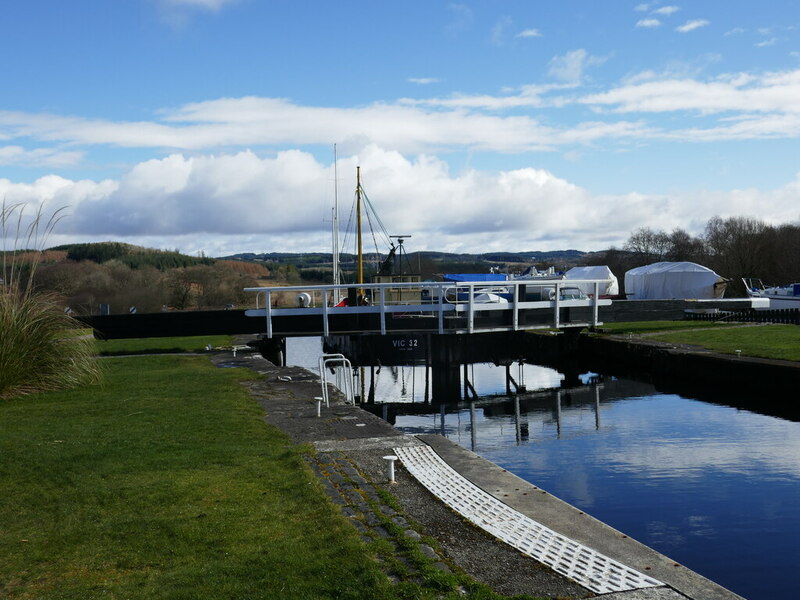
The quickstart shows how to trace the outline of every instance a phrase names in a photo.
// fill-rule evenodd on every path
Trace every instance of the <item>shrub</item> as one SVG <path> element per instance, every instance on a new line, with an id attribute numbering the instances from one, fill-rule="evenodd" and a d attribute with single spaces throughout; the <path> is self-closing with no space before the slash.
<path id="1" fill-rule="evenodd" d="M 4 288 L 0 292 L 0 330 L 2 334 L 0 341 L 0 399 L 36 392 L 71 388 L 98 378 L 99 369 L 94 356 L 94 339 L 70 335 L 70 330 L 76 327 L 74 320 L 62 311 L 49 295 Z"/>
<path id="2" fill-rule="evenodd" d="M 92 338 L 69 335 L 77 326 L 74 320 L 62 311 L 52 295 L 35 292 L 32 281 L 37 261 L 27 262 L 27 281 L 23 283 L 14 252 L 3 252 L 0 291 L 0 399 L 36 392 L 70 388 L 99 378 L 99 367 L 94 356 L 94 343 Z M 0 234 L 5 242 L 8 237 L 9 223 L 16 223 L 16 232 L 12 235 L 17 248 L 21 239 L 27 243 L 38 242 L 42 214 L 41 207 L 27 226 L 23 226 L 24 204 L 6 205 L 4 201 L 0 213 Z M 50 233 L 60 217 L 59 210 L 43 226 L 44 237 Z"/>

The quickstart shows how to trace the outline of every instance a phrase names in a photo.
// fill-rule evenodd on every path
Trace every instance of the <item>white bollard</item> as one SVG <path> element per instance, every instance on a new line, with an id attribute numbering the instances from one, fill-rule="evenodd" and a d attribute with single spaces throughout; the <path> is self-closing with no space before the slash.
<path id="1" fill-rule="evenodd" d="M 321 417 L 321 406 L 323 398 L 321 397 L 315 397 L 316 403 L 316 415 L 317 417 Z"/>
<path id="2" fill-rule="evenodd" d="M 389 483 L 396 483 L 395 479 L 394 462 L 399 458 L 394 455 L 389 455 L 382 458 L 386 461 L 387 469 L 387 478 Z"/>

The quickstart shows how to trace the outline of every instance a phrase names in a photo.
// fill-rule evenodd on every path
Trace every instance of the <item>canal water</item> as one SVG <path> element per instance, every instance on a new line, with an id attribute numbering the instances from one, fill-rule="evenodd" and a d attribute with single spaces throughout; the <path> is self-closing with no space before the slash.
<path id="1" fill-rule="evenodd" d="M 721 405 L 661 391 L 649 384 L 587 372 L 565 389 L 560 387 L 565 377 L 555 370 L 535 365 L 512 366 L 511 375 L 528 390 L 516 396 L 506 396 L 506 368 L 471 364 L 467 374 L 479 396 L 471 400 L 443 405 L 425 402 L 425 369 L 421 367 L 382 367 L 376 374 L 375 406 L 367 407 L 407 433 L 439 433 L 750 600 L 797 597 L 798 579 L 795 571 L 800 561 L 800 423 L 736 408 L 736 404 L 752 404 L 731 396 Z M 319 338 L 289 339 L 288 362 L 316 369 L 316 358 L 321 350 Z"/>

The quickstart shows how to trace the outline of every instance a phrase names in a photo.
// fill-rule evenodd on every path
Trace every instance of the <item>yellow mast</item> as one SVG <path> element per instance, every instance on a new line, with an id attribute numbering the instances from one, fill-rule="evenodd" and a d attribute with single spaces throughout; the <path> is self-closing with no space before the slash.
<path id="1" fill-rule="evenodd" d="M 357 215 L 357 277 L 358 275 L 357 284 L 364 284 L 363 273 L 363 259 L 362 236 L 361 200 L 362 192 L 360 180 L 360 166 L 357 166 L 357 187 L 356 191 L 357 205 L 356 211 Z"/>

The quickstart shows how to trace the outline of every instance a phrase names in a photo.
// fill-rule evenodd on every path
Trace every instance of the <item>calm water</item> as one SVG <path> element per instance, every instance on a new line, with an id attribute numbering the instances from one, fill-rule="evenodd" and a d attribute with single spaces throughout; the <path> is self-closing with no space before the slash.
<path id="1" fill-rule="evenodd" d="M 526 385 L 530 392 L 517 398 L 495 395 L 505 393 L 505 369 L 477 364 L 468 371 L 480 397 L 476 401 L 442 406 L 424 404 L 424 368 L 382 368 L 376 377 L 376 400 L 386 404 L 375 409 L 407 433 L 438 432 L 696 571 L 751 600 L 797 597 L 796 565 L 800 564 L 800 423 L 660 392 L 648 384 L 585 374 L 583 386 L 566 390 L 530 390 L 558 387 L 564 377 L 554 370 L 526 364 L 522 373 L 515 365 L 511 374 Z M 289 362 L 315 367 L 319 341 L 309 339 L 292 341 L 289 348 Z"/>

